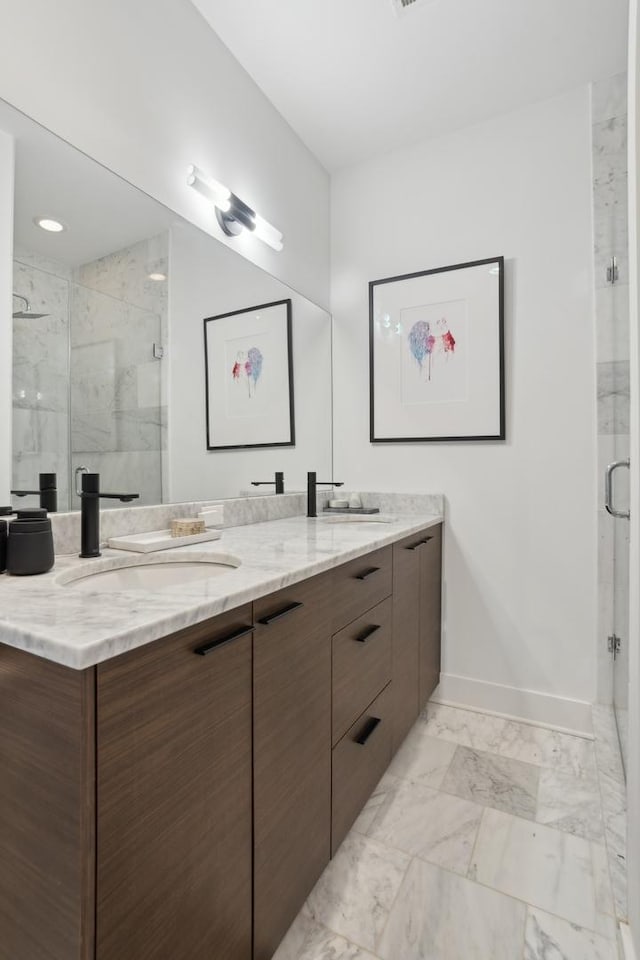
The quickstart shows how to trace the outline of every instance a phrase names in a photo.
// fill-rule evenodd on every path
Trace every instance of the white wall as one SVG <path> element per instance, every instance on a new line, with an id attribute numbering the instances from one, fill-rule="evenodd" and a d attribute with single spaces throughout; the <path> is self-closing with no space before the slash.
<path id="1" fill-rule="evenodd" d="M 335 470 L 350 488 L 445 492 L 449 506 L 445 553 L 445 627 L 442 696 L 585 730 L 591 720 L 586 705 L 595 695 L 596 557 L 595 389 L 589 100 L 586 88 L 437 140 L 423 143 L 337 173 L 332 180 L 332 309 L 334 316 Z M 503 444 L 370 444 L 368 440 L 368 326 L 367 281 L 500 254 L 506 256 L 507 442 Z"/>
<path id="2" fill-rule="evenodd" d="M 235 497 L 242 490 L 250 490 L 251 480 L 270 481 L 276 469 L 284 471 L 286 490 L 305 490 L 307 470 L 317 470 L 319 480 L 331 475 L 331 320 L 327 313 L 251 264 L 188 226 L 178 226 L 172 230 L 169 266 L 169 339 L 167 357 L 169 381 L 168 416 L 168 499 L 174 501 Z M 291 297 L 296 446 L 250 450 L 207 451 L 206 444 L 204 345 L 203 318 Z M 261 487 L 256 492 L 273 493 L 273 488 Z"/>
<path id="3" fill-rule="evenodd" d="M 631 477 L 630 492 L 631 527 L 630 544 L 629 717 L 629 734 L 627 772 L 628 802 L 627 856 L 628 870 L 628 913 L 636 956 L 640 958 L 640 481 L 640 292 L 640 20 L 637 0 L 630 0 L 629 111 L 629 203 L 630 280 L 631 290 L 630 304 L 631 326 L 630 360 L 631 414 Z"/>
<path id="4" fill-rule="evenodd" d="M 12 332 L 12 292 L 13 266 L 12 262 L 13 240 L 13 190 L 14 154 L 12 138 L 0 131 L 0 398 L 0 505 L 10 504 L 10 491 L 12 475 Z"/>
<path id="5" fill-rule="evenodd" d="M 186 167 L 193 161 L 222 181 L 285 233 L 285 249 L 280 255 L 250 236 L 232 241 L 233 247 L 325 307 L 328 299 L 328 239 L 329 185 L 326 173 L 188 0 L 111 0 L 102 4 L 85 0 L 0 0 L 0 96 L 154 197 L 218 237 L 223 238 L 207 205 L 185 182 Z"/>

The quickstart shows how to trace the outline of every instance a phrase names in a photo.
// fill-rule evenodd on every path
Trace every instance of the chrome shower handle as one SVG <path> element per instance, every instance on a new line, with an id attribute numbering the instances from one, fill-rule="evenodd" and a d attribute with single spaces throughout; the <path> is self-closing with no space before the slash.
<path id="1" fill-rule="evenodd" d="M 77 496 L 80 497 L 82 496 L 81 482 L 81 475 L 89 472 L 89 468 L 85 466 L 78 466 L 75 470 L 75 491 Z"/>
<path id="2" fill-rule="evenodd" d="M 605 507 L 608 513 L 614 517 L 619 518 L 630 519 L 630 511 L 620 511 L 615 508 L 613 504 L 613 475 L 616 470 L 621 467 L 630 468 L 630 459 L 625 459 L 610 463 L 606 468 L 605 475 Z"/>

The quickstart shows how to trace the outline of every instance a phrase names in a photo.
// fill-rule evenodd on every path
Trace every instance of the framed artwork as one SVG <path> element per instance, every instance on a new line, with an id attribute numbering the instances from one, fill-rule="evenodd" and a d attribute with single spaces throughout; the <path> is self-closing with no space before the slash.
<path id="1" fill-rule="evenodd" d="M 370 442 L 451 441 L 496 441 L 505 439 L 504 324 L 504 257 L 497 257 L 373 281 L 369 285 L 370 344 Z"/>
<path id="2" fill-rule="evenodd" d="M 206 393 L 207 450 L 215 450 L 295 445 L 292 349 L 292 321 L 291 298 L 243 309 L 204 319 Z"/>

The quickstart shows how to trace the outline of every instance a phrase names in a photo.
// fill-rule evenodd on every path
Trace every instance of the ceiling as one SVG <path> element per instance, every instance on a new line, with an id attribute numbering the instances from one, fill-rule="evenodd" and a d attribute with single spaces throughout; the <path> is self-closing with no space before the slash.
<path id="1" fill-rule="evenodd" d="M 192 0 L 203 16 L 317 158 L 331 171 L 420 140 L 436 136 L 556 95 L 587 82 L 608 77 L 626 69 L 627 0 L 417 0 L 397 17 L 391 0 Z"/>
<path id="2" fill-rule="evenodd" d="M 4 102 L 0 100 L 0 129 L 15 137 L 15 184 L 14 239 L 16 246 L 72 267 L 87 263 L 168 229 L 178 218 L 168 209 Z M 34 224 L 35 217 L 48 217 L 62 221 L 67 229 L 61 233 L 48 233 Z"/>

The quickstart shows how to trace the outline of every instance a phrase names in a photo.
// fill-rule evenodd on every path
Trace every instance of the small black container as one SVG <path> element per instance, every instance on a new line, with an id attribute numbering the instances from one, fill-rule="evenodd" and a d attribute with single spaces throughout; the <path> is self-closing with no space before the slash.
<path id="1" fill-rule="evenodd" d="M 6 569 L 6 559 L 7 537 L 7 522 L 4 520 L 0 520 L 0 573 L 3 573 Z"/>
<path id="2" fill-rule="evenodd" d="M 44 519 L 31 519 L 25 518 L 12 521 L 9 526 L 7 545 L 6 567 L 9 574 L 21 576 L 39 574 L 48 572 L 54 565 L 54 551 L 51 521 L 45 517 Z"/>

